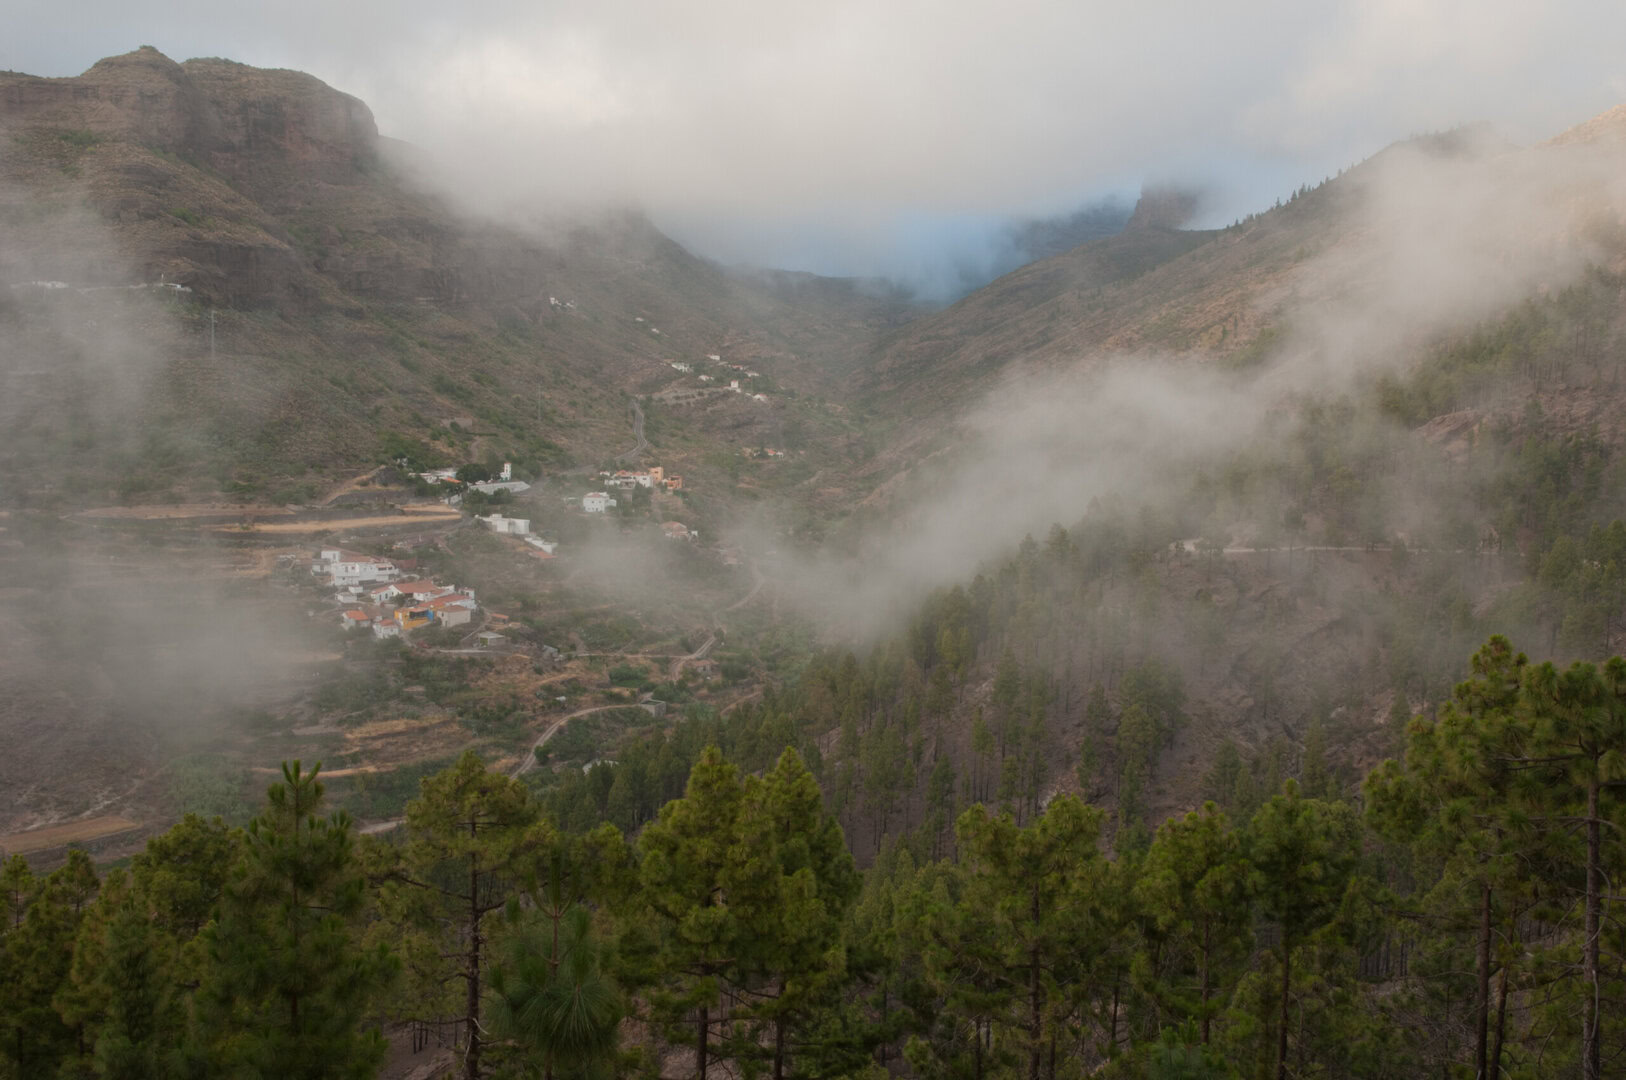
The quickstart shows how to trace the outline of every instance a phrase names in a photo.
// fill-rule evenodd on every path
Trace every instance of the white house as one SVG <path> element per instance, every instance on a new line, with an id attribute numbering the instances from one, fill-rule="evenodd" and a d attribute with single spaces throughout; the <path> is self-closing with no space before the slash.
<path id="1" fill-rule="evenodd" d="M 692 371 L 692 367 L 689 363 L 680 361 L 672 361 L 668 363 L 673 369 L 680 372 L 687 373 Z"/>
<path id="2" fill-rule="evenodd" d="M 509 481 L 513 479 L 512 474 L 512 467 L 511 463 L 505 461 L 502 466 L 499 476 L 500 481 Z"/>
<path id="3" fill-rule="evenodd" d="M 767 396 L 761 393 L 755 393 L 751 395 L 752 400 L 761 403 L 767 403 L 768 400 Z"/>
<path id="4" fill-rule="evenodd" d="M 377 582 L 391 581 L 399 577 L 399 571 L 390 560 L 374 556 L 347 555 L 341 559 L 328 564 L 333 585 L 340 588 Z"/>
<path id="5" fill-rule="evenodd" d="M 617 506 L 617 501 L 609 497 L 607 493 L 600 492 L 585 494 L 582 500 L 582 508 L 584 512 L 593 513 L 605 513 L 609 507 Z"/>
<path id="6" fill-rule="evenodd" d="M 553 555 L 558 545 L 557 541 L 546 540 L 533 536 L 526 536 L 525 542 L 535 548 L 549 555 Z"/>
<path id="7" fill-rule="evenodd" d="M 494 514 L 479 518 L 488 529 L 495 533 L 520 536 L 528 535 L 531 531 L 529 519 L 507 518 L 499 514 Z"/>
<path id="8" fill-rule="evenodd" d="M 737 394 L 741 392 L 740 384 L 738 379 L 731 379 L 729 385 L 729 389 Z"/>
<path id="9" fill-rule="evenodd" d="M 375 637 L 380 639 L 401 637 L 401 627 L 394 619 L 379 619 L 372 624 L 372 630 Z"/>
<path id="10" fill-rule="evenodd" d="M 345 610 L 341 615 L 341 624 L 346 631 L 370 625 L 373 617 L 367 612 L 360 609 Z"/>
<path id="11" fill-rule="evenodd" d="M 721 358 L 719 354 L 707 354 L 706 360 L 713 362 L 720 362 Z"/>

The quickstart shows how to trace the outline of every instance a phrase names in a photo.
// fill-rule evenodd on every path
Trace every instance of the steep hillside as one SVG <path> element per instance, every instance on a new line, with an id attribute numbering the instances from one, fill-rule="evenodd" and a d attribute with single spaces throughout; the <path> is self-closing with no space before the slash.
<path id="1" fill-rule="evenodd" d="M 147 47 L 65 80 L 0 74 L 0 223 L 9 239 L 0 258 L 6 416 L 15 435 L 6 448 L 5 474 L 32 477 L 23 490 L 142 498 L 221 489 L 243 495 L 309 495 L 324 486 L 316 471 L 355 470 L 407 445 L 425 459 L 510 455 L 527 470 L 600 460 L 631 445 L 624 397 L 678 381 L 666 359 L 748 361 L 792 394 L 818 394 L 832 385 L 829 368 L 868 346 L 878 328 L 913 314 L 905 302 L 834 285 L 791 292 L 727 273 L 687 253 L 635 213 L 513 227 L 469 219 L 415 179 L 404 149 L 379 136 L 367 106 L 307 75 L 205 59 L 178 64 Z M 758 410 L 734 401 L 721 411 L 733 437 L 771 444 L 790 410 L 815 432 L 837 433 L 845 421 L 810 404 Z M 59 416 L 75 416 L 71 439 Z"/>

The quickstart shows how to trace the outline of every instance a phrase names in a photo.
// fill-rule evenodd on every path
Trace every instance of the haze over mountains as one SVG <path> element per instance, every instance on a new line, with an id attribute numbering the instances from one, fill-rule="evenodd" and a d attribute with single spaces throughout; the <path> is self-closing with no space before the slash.
<path id="1" fill-rule="evenodd" d="M 275 1073 L 294 1051 L 399 1080 L 455 1069 L 476 1080 L 593 1061 L 622 1075 L 746 1075 L 1191 1078 L 1497 1075 L 1601 1077 L 1626 1045 L 1626 943 L 1606 881 L 1626 873 L 1618 767 L 1626 748 L 1626 665 L 1586 666 L 1626 649 L 1626 105 L 1522 144 L 1475 125 L 1409 137 L 1228 221 L 1225 184 L 1146 183 L 1135 201 L 1049 200 L 1089 131 L 1120 137 L 1144 103 L 1076 123 L 1024 82 L 990 104 L 978 96 L 1012 55 L 1100 53 L 1103 42 L 1034 33 L 1074 25 L 1060 9 L 998 24 L 1005 50 L 982 56 L 951 17 L 923 21 L 916 43 L 959 44 L 916 86 L 918 124 L 886 126 L 891 96 L 844 128 L 797 87 L 780 112 L 830 124 L 827 150 L 874 149 L 815 176 L 794 124 L 761 134 L 756 164 L 712 139 L 775 107 L 694 77 L 714 129 L 642 100 L 665 76 L 600 63 L 590 34 L 508 100 L 430 148 L 382 136 L 369 104 L 304 73 L 137 49 L 62 79 L 0 72 L 0 852 L 63 868 L 39 880 L 21 858 L 0 862 L 0 960 L 31 974 L 0 981 L 0 1077 L 111 1072 L 115 1058 L 202 1076 Z M 1005 176 L 1029 211 L 962 215 L 964 253 L 924 264 L 947 304 L 885 278 L 716 262 L 672 238 L 632 195 L 657 176 L 708 213 L 734 197 L 741 234 L 782 204 L 786 237 L 852 207 L 814 197 L 868 176 L 878 203 L 903 196 L 930 148 L 960 129 L 986 138 L 913 205 L 935 230 Z M 557 990 L 561 972 L 603 991 L 592 1043 L 569 1051 L 507 1012 L 515 971 Z M 1335 54 L 1250 121 L 1288 142 L 1383 64 L 1340 65 Z M 775 59 L 846 41 L 829 94 L 856 110 L 883 34 L 832 34 L 754 52 L 754 87 L 784 87 Z M 825 239 L 852 264 L 897 265 L 891 216 L 856 212 Z M 443 51 L 484 60 L 453 88 L 513 74 L 514 52 L 476 28 Z M 278 853 L 316 851 L 336 901 L 311 904 Z M 529 145 L 524 101 L 551 126 L 569 101 L 589 134 Z M 658 33 L 611 4 L 629 58 L 661 60 Z M 1358 13 L 1366 57 L 1412 16 Z M 1215 60 L 1158 40 L 1176 87 Z M 214 868 L 210 895 L 172 895 L 190 857 Z M 298 957 L 286 992 L 266 989 L 266 950 Z M 320 1040 L 300 1023 L 307 985 L 326 987 Z M 1518 659 L 1504 637 L 1567 664 L 1565 673 Z M 98 882 L 92 860 L 135 856 L 130 870 Z M 1406 36 L 1418 49 L 1456 40 L 1435 25 Z M 323 790 L 291 763 L 323 760 Z M 354 993 L 322 973 L 366 973 Z"/>

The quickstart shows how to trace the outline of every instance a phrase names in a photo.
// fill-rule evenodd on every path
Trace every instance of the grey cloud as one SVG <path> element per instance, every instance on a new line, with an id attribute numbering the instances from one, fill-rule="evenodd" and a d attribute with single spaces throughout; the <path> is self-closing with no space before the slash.
<path id="1" fill-rule="evenodd" d="M 1255 208 L 1278 188 L 1316 179 L 1409 133 L 1487 119 L 1527 142 L 1626 98 L 1617 61 L 1626 38 L 1626 7 L 1597 0 L 1532 5 L 1511 0 L 1343 0 L 1317 5 L 1271 0 L 1222 5 L 1029 2 L 772 5 L 715 0 L 684 4 L 570 0 L 544 5 L 488 0 L 453 6 L 419 0 L 231 5 L 185 0 L 159 7 L 93 2 L 74 6 L 7 0 L 0 65 L 54 75 L 75 73 L 102 55 L 149 42 L 178 57 L 215 54 L 263 65 L 303 68 L 372 103 L 384 132 L 419 144 L 449 163 L 457 186 L 485 206 L 615 198 L 691 224 L 690 240 L 704 249 L 707 230 L 742 232 L 790 221 L 831 222 L 856 246 L 874 233 L 873 223 L 909 216 L 1028 215 L 1065 211 L 1073 193 L 1121 189 L 1125 176 L 1238 174 L 1231 204 L 1214 207 L 1222 217 Z"/>

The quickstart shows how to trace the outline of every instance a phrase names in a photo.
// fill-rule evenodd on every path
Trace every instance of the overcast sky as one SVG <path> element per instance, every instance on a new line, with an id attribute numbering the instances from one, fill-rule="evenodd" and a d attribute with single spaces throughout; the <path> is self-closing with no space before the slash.
<path id="1" fill-rule="evenodd" d="M 1626 100 L 1626 5 L 1616 0 L 1239 0 L 1219 3 L 905 0 L 649 0 L 333 0 L 266 3 L 0 0 L 0 67 L 47 75 L 76 75 L 99 58 L 150 43 L 176 59 L 207 55 L 307 71 L 371 104 L 382 132 L 420 145 L 461 168 L 466 186 L 484 199 L 553 202 L 588 196 L 634 201 L 690 246 L 722 259 L 924 280 L 945 263 L 973 259 L 1006 218 L 1066 211 L 1107 192 L 1133 192 L 1147 178 L 1212 185 L 1211 220 L 1229 220 L 1413 133 L 1484 121 L 1518 142 L 1535 141 Z"/>

